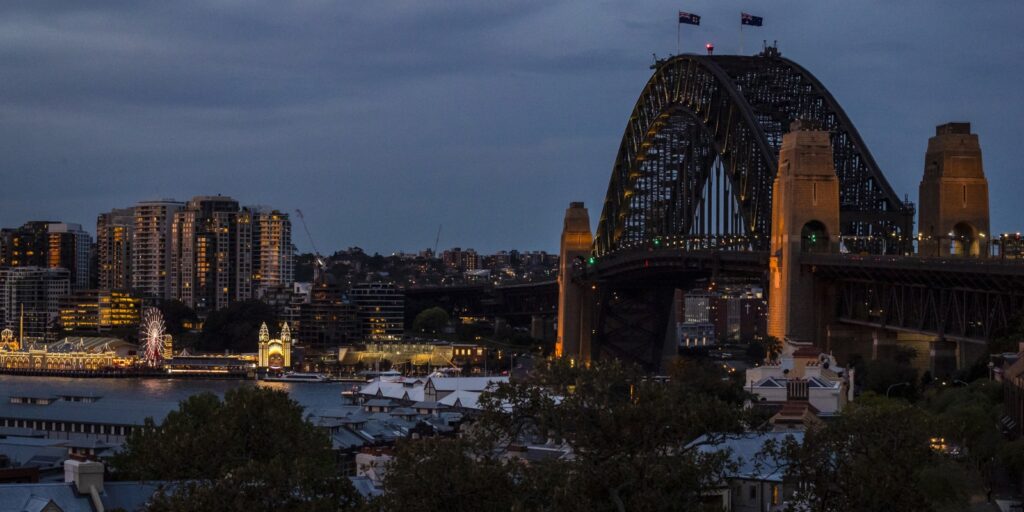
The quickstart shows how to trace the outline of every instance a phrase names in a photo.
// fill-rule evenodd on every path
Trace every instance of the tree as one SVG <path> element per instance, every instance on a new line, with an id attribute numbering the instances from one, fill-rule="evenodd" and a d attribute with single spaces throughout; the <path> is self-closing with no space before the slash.
<path id="1" fill-rule="evenodd" d="M 557 359 L 537 369 L 528 380 L 504 384 L 481 397 L 483 412 L 460 439 L 401 444 L 385 480 L 385 497 L 375 505 L 387 510 L 457 507 L 453 510 L 564 510 L 568 511 L 671 510 L 700 510 L 706 493 L 721 484 L 723 474 L 730 466 L 725 453 L 704 453 L 694 441 L 704 434 L 712 433 L 706 443 L 743 430 L 750 418 L 741 406 L 742 389 L 718 367 L 690 364 L 673 368 L 671 381 L 652 380 L 636 367 L 614 362 L 595 361 L 588 366 L 575 366 Z M 525 464 L 503 457 L 505 447 L 521 443 L 542 443 L 549 441 L 571 447 L 572 457 L 535 460 Z"/>
<path id="2" fill-rule="evenodd" d="M 273 307 L 259 300 L 248 300 L 234 303 L 225 308 L 212 312 L 205 321 L 198 348 L 205 351 L 220 352 L 226 349 L 235 352 L 253 352 L 257 350 L 259 328 L 264 322 L 269 326 L 277 326 L 277 320 L 276 313 Z"/>
<path id="3" fill-rule="evenodd" d="M 843 414 L 824 427 L 813 428 L 805 432 L 802 442 L 791 440 L 780 445 L 769 444 L 764 451 L 765 459 L 783 467 L 788 478 L 801 483 L 802 491 L 790 503 L 792 510 L 815 512 L 896 510 L 907 511 L 966 510 L 969 491 L 963 485 L 967 480 L 963 467 L 931 448 L 937 425 L 926 411 L 902 401 L 867 395 L 844 409 Z M 944 492 L 931 492 L 940 486 Z"/>
<path id="4" fill-rule="evenodd" d="M 916 399 L 918 390 L 917 385 L 920 381 L 917 374 L 917 370 L 909 365 L 887 360 L 875 360 L 869 362 L 865 365 L 864 370 L 858 377 L 863 379 L 865 390 L 884 396 L 901 396 L 912 400 Z"/>
<path id="5" fill-rule="evenodd" d="M 177 300 L 169 300 L 160 304 L 159 308 L 164 318 L 167 333 L 173 336 L 178 336 L 184 332 L 183 323 L 187 321 L 194 322 L 198 322 L 198 316 L 194 310 L 182 302 Z"/>
<path id="6" fill-rule="evenodd" d="M 448 324 L 449 320 L 449 315 L 445 310 L 439 307 L 431 307 L 420 312 L 416 317 L 413 324 L 413 330 L 417 333 L 424 333 L 437 334 L 443 331 Z"/>
<path id="7" fill-rule="evenodd" d="M 329 438 L 325 433 L 303 419 L 301 406 L 289 398 L 286 392 L 256 387 L 229 389 L 223 401 L 211 392 L 195 395 L 182 402 L 177 411 L 172 411 L 158 427 L 149 418 L 145 426 L 128 437 L 123 451 L 110 459 L 111 470 L 118 479 L 146 480 L 171 480 L 179 482 L 172 492 L 158 494 L 150 511 L 223 510 L 269 511 L 274 510 L 354 510 L 359 500 L 348 480 L 338 475 Z"/>
<path id="8" fill-rule="evenodd" d="M 949 444 L 957 449 L 960 455 L 960 459 L 968 465 L 971 471 L 987 493 L 991 492 L 994 486 L 993 477 L 998 464 L 1006 461 L 999 459 L 1007 443 L 999 427 L 999 419 L 1003 413 L 1001 405 L 1002 391 L 998 384 L 987 381 L 978 381 L 968 386 L 945 389 L 929 397 L 925 405 L 935 415 L 937 431 Z"/>

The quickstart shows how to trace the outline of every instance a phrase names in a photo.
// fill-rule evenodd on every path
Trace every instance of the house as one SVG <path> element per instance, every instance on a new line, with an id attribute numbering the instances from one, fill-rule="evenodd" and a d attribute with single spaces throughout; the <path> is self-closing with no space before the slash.
<path id="1" fill-rule="evenodd" d="M 798 443 L 803 441 L 803 432 L 768 432 L 763 434 L 757 433 L 750 433 L 736 437 L 726 436 L 718 442 L 712 444 L 707 437 L 698 438 L 694 443 L 702 453 L 728 452 L 731 462 L 736 464 L 735 469 L 729 471 L 717 492 L 709 496 L 709 504 L 721 506 L 726 512 L 780 512 L 786 509 L 787 502 L 797 489 L 796 483 L 785 480 L 785 468 L 768 461 L 764 461 L 758 456 L 769 440 L 779 445 L 790 440 Z"/>
<path id="2" fill-rule="evenodd" d="M 89 461 L 67 460 L 64 464 L 64 481 L 53 483 L 13 483 L 0 486 L 0 511 L 79 512 L 93 512 L 97 510 L 124 510 L 130 512 L 144 510 L 147 503 L 157 491 L 170 485 L 163 482 L 104 482 L 104 467 L 101 463 Z"/>
<path id="3" fill-rule="evenodd" d="M 761 405 L 769 405 L 777 408 L 790 399 L 792 390 L 790 383 L 798 383 L 801 388 L 806 387 L 806 399 L 818 415 L 827 416 L 838 414 L 847 403 L 853 400 L 854 380 L 855 370 L 840 367 L 832 355 L 824 353 L 818 348 L 808 344 L 797 343 L 787 340 L 782 353 L 777 360 L 746 370 L 745 387 L 751 393 L 757 396 Z"/>

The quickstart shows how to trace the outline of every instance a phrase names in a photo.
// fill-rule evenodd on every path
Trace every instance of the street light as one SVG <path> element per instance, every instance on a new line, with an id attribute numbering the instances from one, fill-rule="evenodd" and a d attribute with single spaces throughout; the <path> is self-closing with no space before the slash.
<path id="1" fill-rule="evenodd" d="M 911 384 L 908 382 L 903 382 L 899 383 L 893 384 L 887 388 L 886 395 L 887 399 L 890 395 L 890 392 L 895 388 L 900 386 L 904 386 L 904 385 L 908 386 Z"/>

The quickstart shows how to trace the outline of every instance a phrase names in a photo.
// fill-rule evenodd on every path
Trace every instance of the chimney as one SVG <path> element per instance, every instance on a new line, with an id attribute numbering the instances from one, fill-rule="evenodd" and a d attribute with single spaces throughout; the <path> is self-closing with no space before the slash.
<path id="1" fill-rule="evenodd" d="M 98 493 L 103 492 L 104 470 L 104 464 L 93 461 L 82 461 L 73 459 L 69 459 L 64 462 L 64 479 L 65 483 L 74 483 L 75 487 L 75 491 L 79 494 L 92 494 L 98 499 Z"/>

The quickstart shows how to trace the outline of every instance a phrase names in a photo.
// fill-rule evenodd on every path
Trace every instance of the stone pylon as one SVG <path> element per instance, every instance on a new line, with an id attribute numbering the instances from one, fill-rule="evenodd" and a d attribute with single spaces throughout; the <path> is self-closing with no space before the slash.
<path id="1" fill-rule="evenodd" d="M 802 272 L 800 261 L 802 253 L 831 252 L 838 244 L 840 230 L 839 213 L 839 183 L 835 171 L 829 132 L 820 130 L 807 122 L 797 121 L 792 124 L 790 132 L 784 135 L 780 151 L 778 171 L 773 185 L 772 208 L 768 334 L 779 339 L 799 343 L 813 343 L 817 329 L 815 295 L 813 277 Z"/>
<path id="2" fill-rule="evenodd" d="M 585 264 L 592 251 L 593 238 L 590 227 L 589 213 L 582 202 L 573 202 L 566 211 L 561 239 L 558 281 L 559 287 L 559 298 L 556 355 L 560 357 L 568 357 L 578 361 L 588 361 L 590 357 L 591 323 L 592 308 L 589 295 L 582 285 L 572 281 L 574 264 Z"/>
<path id="3" fill-rule="evenodd" d="M 978 136 L 972 133 L 970 123 L 947 123 L 936 128 L 936 136 L 929 138 L 925 160 L 925 170 L 919 189 L 919 254 L 923 256 L 943 256 L 952 255 L 977 257 L 986 255 L 990 246 L 988 184 L 984 174 L 981 151 Z"/>

